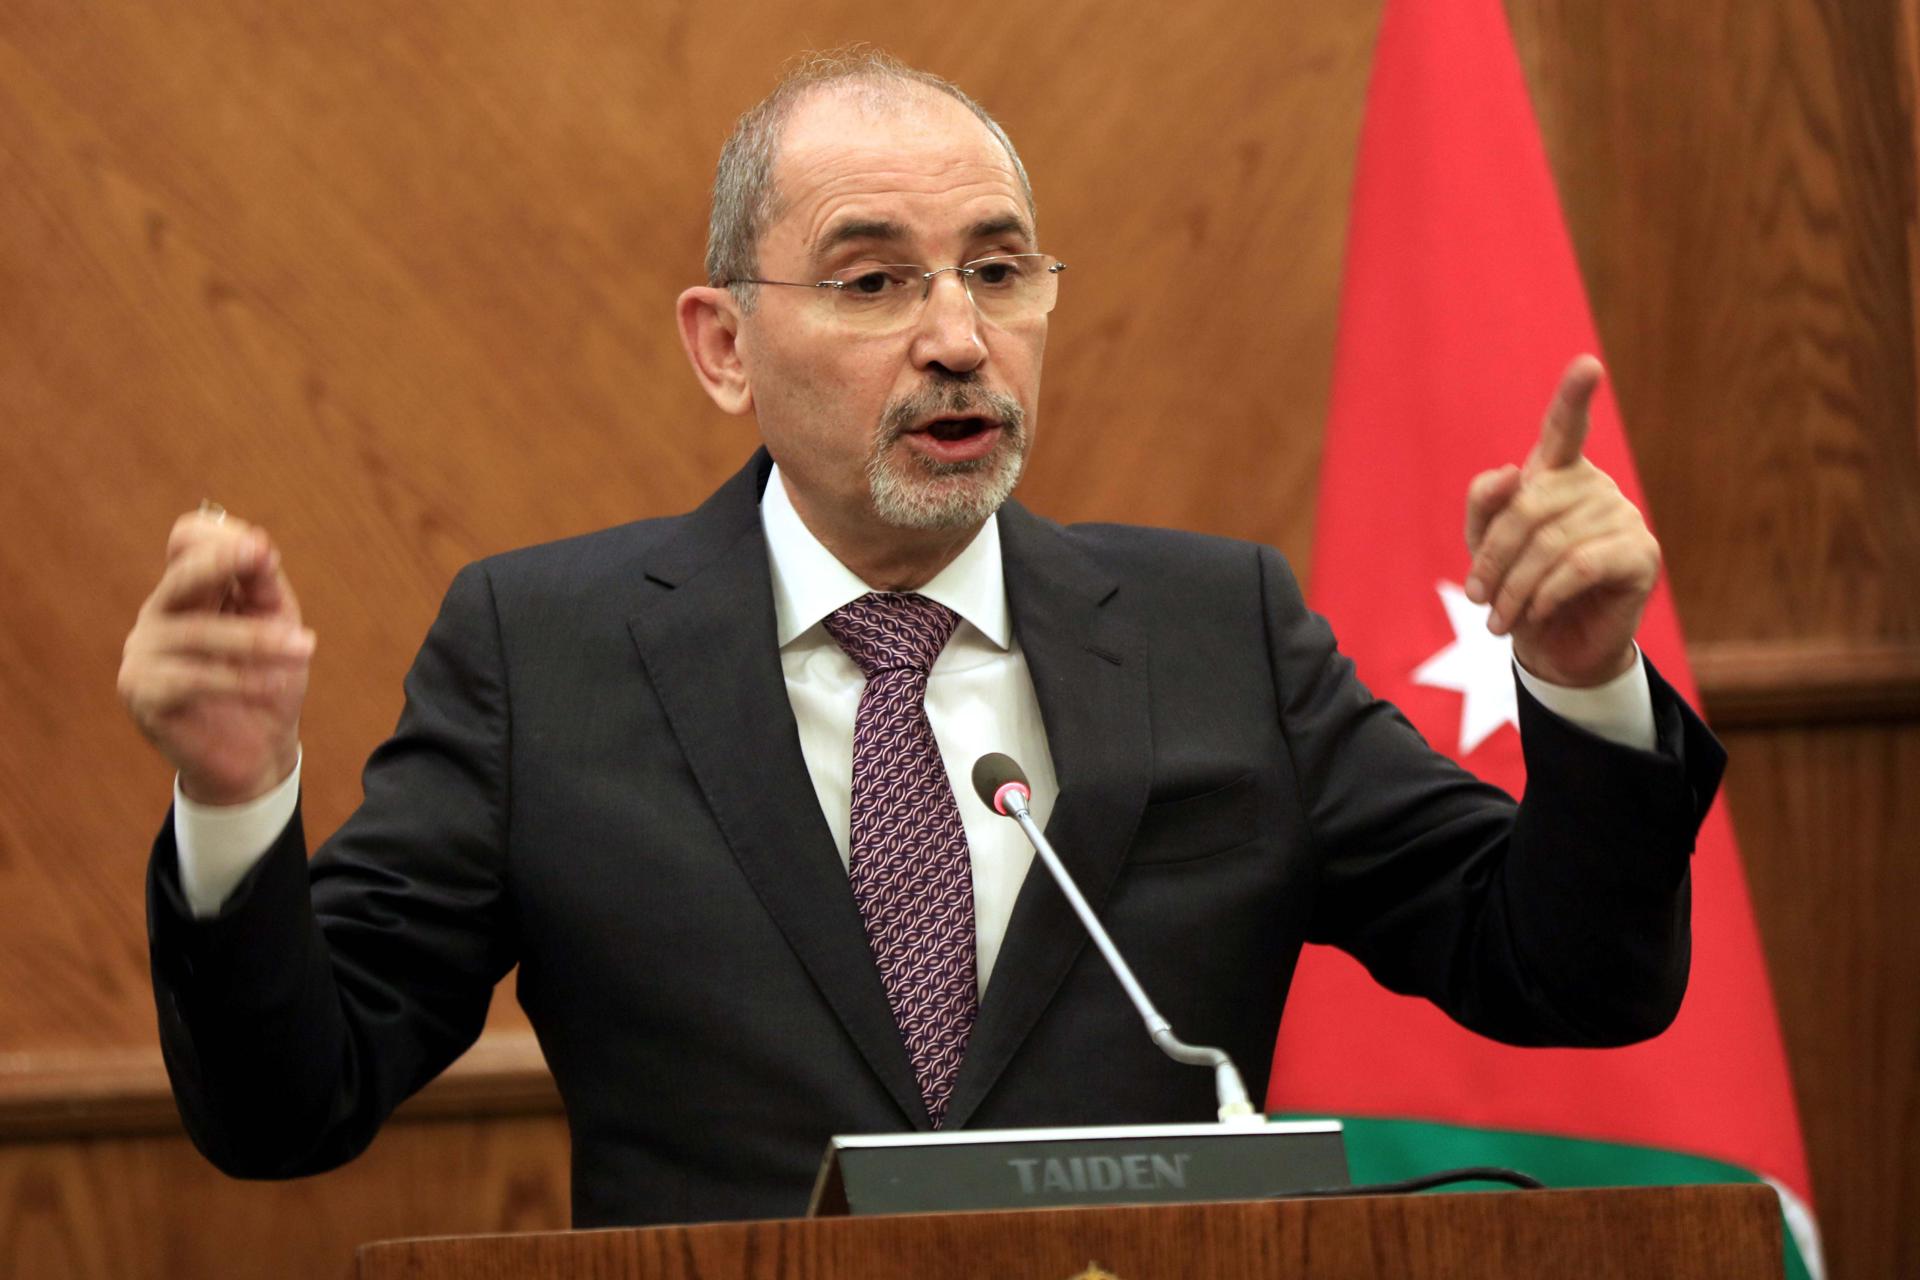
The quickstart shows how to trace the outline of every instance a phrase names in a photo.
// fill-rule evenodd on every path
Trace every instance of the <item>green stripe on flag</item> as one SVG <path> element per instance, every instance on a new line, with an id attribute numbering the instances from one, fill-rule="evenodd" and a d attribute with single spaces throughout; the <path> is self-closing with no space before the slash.
<path id="1" fill-rule="evenodd" d="M 1514 1169 L 1556 1188 L 1766 1182 L 1761 1176 L 1733 1164 L 1668 1150 L 1547 1135 L 1393 1119 L 1343 1116 L 1350 1173 L 1354 1184 L 1394 1182 L 1456 1168 L 1488 1165 Z M 1798 1249 L 1793 1231 L 1783 1221 L 1785 1274 L 1791 1280 L 1810 1280 L 1810 1273 Z M 1463 1183 L 1440 1191 L 1512 1190 L 1504 1184 Z M 1275 1113 L 1274 1119 L 1305 1119 L 1326 1117 Z"/>

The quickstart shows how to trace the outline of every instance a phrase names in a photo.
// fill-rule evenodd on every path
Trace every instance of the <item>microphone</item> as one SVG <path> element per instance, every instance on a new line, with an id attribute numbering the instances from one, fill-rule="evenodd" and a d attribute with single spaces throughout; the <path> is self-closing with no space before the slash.
<path id="1" fill-rule="evenodd" d="M 979 798 L 993 811 L 1014 820 L 1021 828 L 1117 978 L 1141 1018 L 1151 1039 L 1167 1056 L 1183 1064 L 1213 1067 L 1215 1074 L 1219 1118 L 1222 1122 L 1256 1116 L 1241 1077 L 1227 1053 L 1216 1047 L 1188 1045 L 1175 1036 L 1169 1022 L 1158 1012 L 1030 813 L 1031 788 L 1020 766 L 1009 756 L 996 752 L 980 756 L 972 769 L 972 780 Z"/>

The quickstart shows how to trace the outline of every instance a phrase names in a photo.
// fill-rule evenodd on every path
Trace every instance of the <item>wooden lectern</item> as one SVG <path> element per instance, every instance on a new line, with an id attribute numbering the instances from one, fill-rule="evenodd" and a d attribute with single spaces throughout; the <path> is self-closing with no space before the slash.
<path id="1" fill-rule="evenodd" d="M 398 1241 L 362 1246 L 355 1261 L 357 1280 L 697 1280 L 960 1280 L 1247 1280 L 1297 1276 L 1341 1280 L 1414 1277 L 1560 1277 L 1700 1280 L 1707 1277 L 1776 1278 L 1782 1275 L 1780 1211 L 1776 1195 L 1764 1185 L 1698 1186 L 1365 1197 L 813 1219 Z"/>

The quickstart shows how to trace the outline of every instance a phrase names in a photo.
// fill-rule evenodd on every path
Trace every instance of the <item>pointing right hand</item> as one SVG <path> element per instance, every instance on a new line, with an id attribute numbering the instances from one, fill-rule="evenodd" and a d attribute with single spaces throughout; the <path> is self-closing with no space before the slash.
<path id="1" fill-rule="evenodd" d="M 142 607 L 125 643 L 118 681 L 120 695 L 136 724 L 178 771 L 183 793 L 194 802 L 235 805 L 264 795 L 291 774 L 298 757 L 298 725 L 315 644 L 315 634 L 302 626 L 298 603 L 265 531 L 223 515 L 196 512 L 182 516 L 171 529 L 164 574 Z"/>

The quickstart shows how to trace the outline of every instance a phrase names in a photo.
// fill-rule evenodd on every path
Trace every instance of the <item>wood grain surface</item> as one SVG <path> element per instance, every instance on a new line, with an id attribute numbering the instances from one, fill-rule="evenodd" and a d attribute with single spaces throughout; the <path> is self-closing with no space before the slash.
<path id="1" fill-rule="evenodd" d="M 153 1135 L 0 1144 L 0 1275 L 13 1280 L 80 1280 L 178 1277 L 199 1280 L 339 1280 L 350 1271 L 352 1251 L 359 1243 L 402 1235 L 551 1231 L 566 1227 L 570 1207 L 565 1123 L 552 1117 L 392 1124 L 358 1161 L 330 1175 L 287 1182 L 235 1182 L 214 1171 L 181 1135 Z"/>
<path id="2" fill-rule="evenodd" d="M 400 679 L 453 571 L 475 555 L 692 505 L 747 456 L 753 431 L 709 407 L 686 371 L 670 319 L 673 294 L 699 277 L 707 183 L 724 132 L 796 49 L 864 38 L 961 81 L 1007 122 L 1036 178 L 1045 245 L 1068 260 L 1027 501 L 1046 514 L 1184 526 L 1275 543 L 1305 572 L 1349 186 L 1378 4 L 1194 0 L 1141 26 L 1093 0 L 1019 8 L 962 0 L 933 12 L 858 0 L 728 5 L 579 0 L 540 5 L 8 0 L 0 9 L 0 1127 L 41 1137 L 0 1157 L 50 1159 L 52 1134 L 121 1133 L 70 1147 L 73 1173 L 109 1206 L 136 1150 L 174 1150 L 154 1057 L 140 891 L 145 848 L 166 807 L 167 773 L 124 720 L 112 691 L 122 636 L 156 576 L 167 523 L 206 496 L 274 530 L 321 642 L 304 732 L 309 829 L 330 831 L 358 800 L 358 764 L 398 713 Z M 1920 685 L 1920 424 L 1916 419 L 1915 0 L 1711 0 L 1651 7 L 1508 0 L 1613 377 L 1715 723 L 1736 730 L 1733 799 L 1796 1072 L 1836 1276 L 1920 1272 L 1900 1211 L 1920 1201 L 1920 1006 L 1913 999 L 1912 779 Z M 462 1119 L 463 1142 L 557 1124 L 509 986 L 475 1061 L 420 1104 L 423 1134 L 449 1116 L 529 1110 L 538 1120 Z M 237 1185 L 269 1241 L 272 1213 L 304 1215 L 287 1237 L 432 1197 L 431 1183 L 390 1187 L 355 1167 L 280 1201 Z M 111 1231 L 83 1232 L 85 1275 L 220 1275 Z M 180 1153 L 138 1175 L 220 1202 Z"/>
<path id="3" fill-rule="evenodd" d="M 741 45 L 731 9 L 581 4 L 536 19 L 439 0 L 364 22 L 347 9 L 200 4 L 191 20 L 168 8 L 13 5 L 0 50 L 0 249 L 11 303 L 0 318 L 0 416 L 9 422 L 0 563 L 12 605 L 0 643 L 0 688 L 16 731 L 0 741 L 9 898 L 48 906 L 19 919 L 0 966 L 72 957 L 59 982 L 0 1009 L 4 1043 L 114 1046 L 147 1024 L 137 885 L 144 844 L 164 809 L 166 773 L 125 724 L 111 691 L 121 637 L 155 576 L 166 525 L 206 496 L 274 531 L 321 643 L 303 731 L 310 826 L 330 831 L 357 800 L 357 765 L 396 714 L 399 680 L 455 568 L 493 550 L 692 506 L 748 455 L 752 430 L 710 408 L 685 368 L 670 318 L 674 293 L 699 278 L 706 187 L 721 136 L 795 46 L 791 32 Z M 962 80 L 1003 109 L 1039 181 L 1044 236 L 1074 264 L 1059 314 L 1030 500 L 1051 513 L 1203 525 L 1304 548 L 1332 334 L 1341 229 L 1374 14 L 1296 3 L 1281 10 L 1218 3 L 1158 44 L 1084 56 L 1097 8 L 1065 5 L 1032 28 L 1017 67 L 986 45 L 927 30 L 874 30 L 872 6 L 818 7 L 807 36 L 825 43 L 865 33 Z"/>
<path id="4" fill-rule="evenodd" d="M 1895 34 L 1895 48 L 1901 51 L 1899 115 L 1908 122 L 1912 160 L 1906 171 L 1905 201 L 1911 306 L 1909 314 L 1914 318 L 1916 386 L 1920 386 L 1920 0 L 1900 0 L 1899 26 Z"/>
<path id="5" fill-rule="evenodd" d="M 1911 722 L 1920 719 L 1920 644 L 1816 639 L 1804 641 L 1723 642 L 1691 646 L 1689 655 L 1708 720 L 1717 730 L 1764 726 L 1789 728 L 1811 724 L 1871 721 Z"/>
<path id="6" fill-rule="evenodd" d="M 1920 630 L 1920 452 L 1916 452 L 1912 274 L 1913 112 L 1900 109 L 1897 0 L 1702 0 L 1684 5 L 1592 5 L 1515 0 L 1510 9 L 1583 272 L 1688 636 L 1695 641 L 1796 639 L 1913 640 Z"/>
<path id="7" fill-rule="evenodd" d="M 613 1280 L 686 1280 L 724 1276 L 750 1280 L 967 1280 L 982 1276 L 1064 1280 L 1078 1276 L 1247 1278 L 1310 1276 L 1320 1280 L 1394 1280 L 1408 1276 L 1487 1280 L 1554 1275 L 1626 1280 L 1658 1275 L 1680 1280 L 1778 1275 L 1781 1267 L 1778 1204 L 1763 1187 L 1703 1187 L 1360 1198 L 927 1215 L 710 1225 L 477 1240 L 396 1242 L 363 1248 L 357 1257 L 357 1280 L 530 1280 L 587 1275 Z"/>
<path id="8" fill-rule="evenodd" d="M 1781 1020 L 1798 1093 L 1820 1216 L 1836 1278 L 1920 1276 L 1920 1162 L 1920 1028 L 1914 980 L 1920 973 L 1920 930 L 1915 923 L 1915 904 L 1920 902 L 1920 728 L 1911 723 L 1727 733 L 1731 759 L 1727 790 L 1750 879 L 1758 926 L 1767 943 Z"/>

